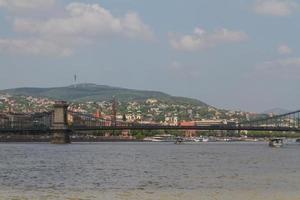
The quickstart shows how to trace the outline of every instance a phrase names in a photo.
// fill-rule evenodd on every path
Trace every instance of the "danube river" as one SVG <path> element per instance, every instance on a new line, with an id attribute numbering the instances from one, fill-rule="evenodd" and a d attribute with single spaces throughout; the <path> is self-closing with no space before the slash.
<path id="1" fill-rule="evenodd" d="M 293 200 L 300 199 L 300 145 L 287 145 L 282 148 L 271 148 L 265 143 L 207 143 L 175 145 L 170 143 L 74 143 L 70 145 L 32 144 L 2 144 L 0 146 L 0 199 L 74 199 L 105 199 L 110 200 L 119 199 L 130 200 L 157 199 L 166 200 L 173 199 L 210 200 L 221 199 L 232 200 L 236 199 Z"/>

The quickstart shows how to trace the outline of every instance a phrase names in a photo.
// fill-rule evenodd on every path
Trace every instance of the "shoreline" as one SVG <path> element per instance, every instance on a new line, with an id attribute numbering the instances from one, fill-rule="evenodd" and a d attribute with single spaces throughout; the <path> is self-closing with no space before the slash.
<path id="1" fill-rule="evenodd" d="M 134 142 L 155 143 L 173 143 L 177 140 L 171 141 L 152 141 L 140 139 L 137 139 L 133 137 L 132 138 L 117 136 L 112 136 L 108 137 L 102 136 L 91 136 L 77 137 L 79 136 L 74 137 L 70 137 L 72 143 L 82 142 L 87 143 L 108 142 Z M 0 137 L 0 143 L 50 143 L 51 141 L 51 136 L 31 135 L 3 135 L 1 136 Z M 226 143 L 237 143 L 241 142 L 248 143 L 255 143 L 268 142 L 269 138 L 254 138 L 242 139 L 238 137 L 228 137 L 227 139 L 223 137 L 218 138 L 217 136 L 214 140 L 206 142 L 196 142 L 186 141 L 182 143 L 185 144 L 192 144 L 213 143 L 219 142 Z"/>
<path id="2" fill-rule="evenodd" d="M 157 142 L 153 141 L 135 140 L 116 140 L 109 139 L 105 140 L 71 140 L 71 144 L 74 143 L 140 143 L 159 144 L 172 144 L 175 142 L 169 141 L 163 141 Z M 181 144 L 214 144 L 218 143 L 227 144 L 243 143 L 247 144 L 252 143 L 267 143 L 267 141 L 212 141 L 210 142 L 184 142 Z M 35 143 L 49 143 L 50 145 L 51 141 L 49 140 L 0 140 L 0 144 L 19 143 L 30 143 L 28 144 Z"/>

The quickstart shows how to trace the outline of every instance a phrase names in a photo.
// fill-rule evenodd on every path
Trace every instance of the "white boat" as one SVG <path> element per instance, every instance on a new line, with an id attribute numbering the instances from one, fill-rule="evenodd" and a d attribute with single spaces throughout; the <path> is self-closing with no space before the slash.
<path id="1" fill-rule="evenodd" d="M 144 141 L 153 142 L 171 142 L 175 141 L 174 136 L 170 135 L 166 135 L 168 134 L 164 135 L 156 135 L 158 136 L 144 138 Z"/>
<path id="2" fill-rule="evenodd" d="M 202 137 L 193 137 L 189 140 L 186 141 L 189 141 L 194 142 L 199 143 L 197 142 L 202 142 Z"/>
<path id="3" fill-rule="evenodd" d="M 282 147 L 283 145 L 283 139 L 281 138 L 272 138 L 271 140 L 270 138 L 269 145 L 271 147 Z"/>

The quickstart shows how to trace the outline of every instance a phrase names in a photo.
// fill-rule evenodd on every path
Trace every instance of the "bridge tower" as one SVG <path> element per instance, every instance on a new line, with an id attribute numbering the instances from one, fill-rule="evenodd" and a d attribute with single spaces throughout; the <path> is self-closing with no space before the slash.
<path id="1" fill-rule="evenodd" d="M 68 127 L 67 114 L 67 110 L 69 105 L 64 101 L 56 101 L 54 105 L 54 110 L 53 121 L 51 129 L 53 130 L 53 133 L 51 141 L 52 144 L 65 144 L 70 143 L 70 138 L 69 134 L 70 130 Z"/>

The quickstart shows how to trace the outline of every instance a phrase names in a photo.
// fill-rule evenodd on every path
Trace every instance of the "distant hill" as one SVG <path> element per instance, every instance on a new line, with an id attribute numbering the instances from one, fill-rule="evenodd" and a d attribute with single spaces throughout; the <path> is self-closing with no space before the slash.
<path id="1" fill-rule="evenodd" d="M 111 100 L 114 95 L 118 100 L 124 102 L 133 101 L 144 101 L 150 98 L 155 98 L 161 101 L 172 103 L 187 104 L 201 106 L 208 106 L 207 104 L 201 101 L 195 99 L 182 97 L 178 97 L 172 96 L 162 92 L 152 91 L 148 91 L 129 89 L 117 87 L 113 87 L 104 85 L 88 84 L 78 84 L 65 87 L 43 88 L 38 88 L 28 87 L 11 89 L 1 90 L 0 93 L 5 93 L 16 96 L 18 95 L 40 97 L 46 97 L 52 99 L 81 102 L 86 101 L 107 101 Z"/>

